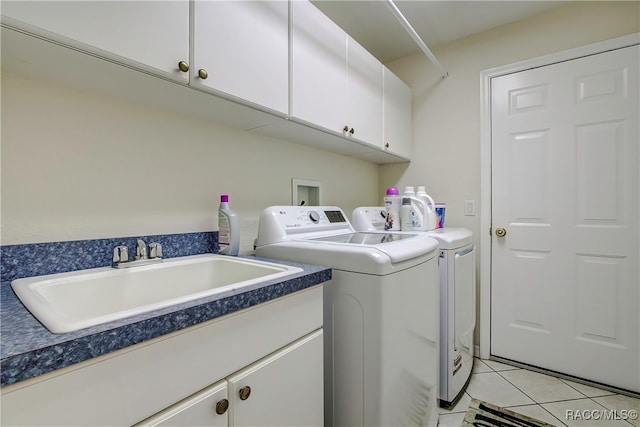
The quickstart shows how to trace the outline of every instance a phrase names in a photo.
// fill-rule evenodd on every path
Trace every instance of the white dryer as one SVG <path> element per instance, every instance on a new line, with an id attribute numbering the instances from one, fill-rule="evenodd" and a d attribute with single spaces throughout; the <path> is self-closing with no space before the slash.
<path id="1" fill-rule="evenodd" d="M 476 323 L 476 297 L 475 254 L 472 231 L 462 228 L 443 228 L 424 232 L 408 232 L 425 234 L 439 241 L 440 306 L 440 360 L 439 397 L 440 405 L 444 407 L 452 406 L 461 396 L 470 378 L 473 364 L 474 344 L 474 331 Z M 359 207 L 352 212 L 352 221 L 355 231 L 383 232 L 386 214 L 385 207 Z"/>
<path id="2" fill-rule="evenodd" d="M 276 206 L 265 209 L 260 216 L 258 237 L 256 241 L 256 255 L 283 260 L 324 265 L 332 268 L 332 280 L 324 284 L 325 388 L 325 426 L 390 426 L 437 425 L 439 311 L 438 260 L 438 242 L 423 234 L 377 233 L 355 232 L 343 211 L 337 207 Z"/>

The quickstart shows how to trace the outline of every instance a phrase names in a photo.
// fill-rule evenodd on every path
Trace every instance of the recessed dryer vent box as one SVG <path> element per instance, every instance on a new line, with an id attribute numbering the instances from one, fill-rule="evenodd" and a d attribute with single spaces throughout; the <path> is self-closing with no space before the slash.
<path id="1" fill-rule="evenodd" d="M 298 206 L 302 205 L 307 206 L 321 206 L 321 182 L 301 179 L 296 178 L 292 178 L 292 206 Z"/>

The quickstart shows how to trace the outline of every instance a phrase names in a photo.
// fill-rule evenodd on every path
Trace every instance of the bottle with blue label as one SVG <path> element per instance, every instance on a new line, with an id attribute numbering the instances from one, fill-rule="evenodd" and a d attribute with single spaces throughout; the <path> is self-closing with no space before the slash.
<path id="1" fill-rule="evenodd" d="M 432 230 L 437 228 L 437 218 L 435 210 L 436 206 L 434 201 L 432 197 L 426 193 L 425 186 L 418 186 L 418 189 L 416 193 L 416 197 L 421 200 L 424 204 L 425 211 L 424 212 L 424 230 Z"/>
<path id="2" fill-rule="evenodd" d="M 402 197 L 401 220 L 402 222 L 401 227 L 402 231 L 424 231 L 424 203 L 420 200 L 414 197 Z"/>

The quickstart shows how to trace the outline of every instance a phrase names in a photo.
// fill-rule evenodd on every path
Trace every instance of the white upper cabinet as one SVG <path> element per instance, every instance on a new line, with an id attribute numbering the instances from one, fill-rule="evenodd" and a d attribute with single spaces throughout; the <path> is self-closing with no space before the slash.
<path id="1" fill-rule="evenodd" d="M 405 162 L 410 158 L 411 136 L 410 91 L 371 54 L 307 0 L 182 0 L 119 1 L 2 0 L 3 63 L 7 58 L 7 68 L 28 75 L 45 75 L 52 79 L 164 107 L 238 128 L 296 142 L 377 163 Z"/>
<path id="2" fill-rule="evenodd" d="M 288 114 L 288 45 L 289 5 L 287 1 L 195 1 L 193 37 L 194 46 L 191 73 L 191 85 L 200 86 L 250 102 L 284 114 Z"/>
<path id="3" fill-rule="evenodd" d="M 353 39 L 347 35 L 347 95 L 347 113 L 346 124 L 349 128 L 349 136 L 382 147 L 382 119 L 383 111 L 382 104 L 383 90 L 382 75 L 383 67 L 381 63 Z"/>
<path id="4" fill-rule="evenodd" d="M 384 119 L 383 123 L 384 145 L 384 150 L 407 158 L 411 155 L 412 129 L 411 89 L 407 85 L 388 69 L 384 68 L 383 73 L 384 90 L 383 115 Z"/>
<path id="5" fill-rule="evenodd" d="M 306 123 L 336 132 L 341 132 L 344 127 L 347 114 L 346 105 L 347 87 L 346 70 L 347 58 L 346 33 L 308 1 L 292 1 L 291 69 L 291 97 L 292 101 L 290 115 Z"/>
<path id="6" fill-rule="evenodd" d="M 26 26 L 29 31 L 118 62 L 125 58 L 128 63 L 146 71 L 183 82 L 188 81 L 188 75 L 178 69 L 178 62 L 183 61 L 187 62 L 189 57 L 189 0 L 178 0 L 174 1 L 2 1 L 3 24 L 12 25 L 14 19 L 23 30 Z"/>
<path id="7" fill-rule="evenodd" d="M 306 1 L 293 1 L 292 6 L 292 35 L 291 58 L 292 65 L 291 88 L 291 117 L 320 128 L 381 147 L 382 141 L 382 64 L 311 3 Z"/>

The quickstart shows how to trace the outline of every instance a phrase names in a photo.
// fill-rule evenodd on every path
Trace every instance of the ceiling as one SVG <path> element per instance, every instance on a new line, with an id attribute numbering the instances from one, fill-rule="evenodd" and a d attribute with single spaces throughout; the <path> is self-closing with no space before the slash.
<path id="1" fill-rule="evenodd" d="M 478 1 L 396 0 L 395 4 L 427 46 L 431 49 L 437 46 L 506 24 L 517 21 L 562 5 L 568 1 L 516 1 Z M 420 52 L 420 49 L 388 8 L 387 0 L 311 0 L 315 5 L 383 63 L 387 63 L 401 57 Z"/>

